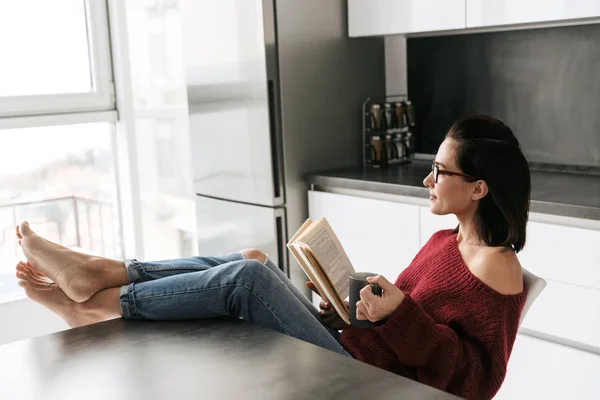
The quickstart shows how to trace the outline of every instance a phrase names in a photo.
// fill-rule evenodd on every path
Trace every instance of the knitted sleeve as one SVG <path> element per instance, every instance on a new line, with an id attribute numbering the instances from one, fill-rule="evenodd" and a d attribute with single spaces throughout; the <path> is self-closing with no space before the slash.
<path id="1" fill-rule="evenodd" d="M 463 332 L 455 331 L 452 327 L 435 322 L 408 294 L 400 305 L 384 324 L 374 328 L 396 355 L 402 364 L 415 368 L 418 381 L 468 399 L 491 399 L 502 384 L 506 371 L 506 366 L 512 345 L 508 337 L 504 322 L 499 317 L 497 326 L 489 326 L 489 337 L 485 340 L 468 336 Z"/>

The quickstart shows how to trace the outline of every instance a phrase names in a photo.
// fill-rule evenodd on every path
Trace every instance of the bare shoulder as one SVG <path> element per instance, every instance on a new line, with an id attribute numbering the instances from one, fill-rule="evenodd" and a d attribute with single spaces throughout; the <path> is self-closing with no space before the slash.
<path id="1" fill-rule="evenodd" d="M 493 248 L 487 247 L 478 252 L 477 256 L 473 258 L 470 267 L 471 272 L 482 281 L 493 289 L 502 294 L 511 295 L 518 294 L 523 291 L 523 272 L 519 261 L 515 253 L 511 249 L 499 248 Z"/>

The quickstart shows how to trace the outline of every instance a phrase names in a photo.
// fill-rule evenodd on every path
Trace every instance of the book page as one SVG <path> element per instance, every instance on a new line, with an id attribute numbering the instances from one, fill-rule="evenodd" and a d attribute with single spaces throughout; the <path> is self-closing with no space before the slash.
<path id="1" fill-rule="evenodd" d="M 301 226 L 294 235 L 288 242 L 288 245 L 294 242 L 295 242 L 296 238 L 302 234 L 307 228 L 313 224 L 313 222 L 309 217 Z"/>
<path id="2" fill-rule="evenodd" d="M 331 291 L 332 293 L 331 297 L 329 298 L 331 303 L 334 307 L 339 315 L 346 323 L 350 324 L 349 317 L 349 311 L 345 304 L 344 299 L 340 297 L 339 293 L 337 292 L 328 278 L 324 273 L 322 268 L 312 252 L 308 246 L 300 242 L 296 244 L 298 244 L 303 252 L 309 260 L 311 264 L 316 266 L 315 271 L 317 272 L 318 278 L 323 280 L 325 289 L 327 291 Z"/>
<path id="3" fill-rule="evenodd" d="M 333 230 L 325 218 L 321 218 L 298 235 L 295 240 L 306 244 L 310 249 L 341 299 L 347 299 L 349 292 L 349 275 L 355 271 L 348 257 Z"/>
<path id="4" fill-rule="evenodd" d="M 314 284 L 323 299 L 330 301 L 340 317 L 347 323 L 350 323 L 348 310 L 342 298 L 341 300 L 338 295 L 321 269 L 309 249 L 305 244 L 299 242 L 297 243 L 288 243 L 287 247 L 298 262 L 308 277 Z"/>

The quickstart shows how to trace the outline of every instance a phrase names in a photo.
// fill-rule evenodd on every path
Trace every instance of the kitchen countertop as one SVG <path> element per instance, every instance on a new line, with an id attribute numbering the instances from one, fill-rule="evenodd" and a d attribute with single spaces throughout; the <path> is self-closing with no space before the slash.
<path id="1" fill-rule="evenodd" d="M 362 400 L 371 398 L 384 399 L 400 399 L 441 400 L 458 398 L 433 388 L 369 365 L 262 327 L 231 318 L 187 321 L 130 321 L 118 319 L 0 346 L 0 358 L 4 367 L 0 376 L 0 392 L 6 400 L 43 399 L 51 400 L 100 399 L 104 400 L 205 399 L 325 399 Z"/>
<path id="2" fill-rule="evenodd" d="M 530 208 L 531 212 L 595 220 L 600 220 L 600 176 L 569 173 L 546 172 L 531 170 L 531 183 L 532 187 Z M 431 172 L 431 161 L 415 160 L 410 163 L 379 169 L 375 168 L 355 167 L 315 173 L 307 177 L 308 183 L 323 187 L 340 188 L 416 197 L 421 198 L 429 198 L 429 190 L 423 186 L 423 179 Z"/>

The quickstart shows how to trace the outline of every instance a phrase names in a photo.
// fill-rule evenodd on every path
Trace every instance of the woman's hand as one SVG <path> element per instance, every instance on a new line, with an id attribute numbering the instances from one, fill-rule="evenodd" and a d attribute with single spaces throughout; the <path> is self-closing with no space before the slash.
<path id="1" fill-rule="evenodd" d="M 319 314 L 320 314 L 322 321 L 327 327 L 338 330 L 342 330 L 348 327 L 349 325 L 345 323 L 343 319 L 339 316 L 337 312 L 330 302 L 325 299 L 322 299 L 319 305 L 321 310 Z M 306 284 L 308 288 L 309 288 L 318 295 L 322 297 L 314 285 L 313 281 L 307 281 Z M 349 303 L 345 302 L 346 308 L 349 308 Z"/>
<path id="2" fill-rule="evenodd" d="M 357 320 L 368 320 L 374 322 L 384 320 L 390 316 L 400 305 L 404 299 L 405 295 L 402 291 L 382 276 L 378 275 L 366 279 L 372 284 L 378 284 L 383 291 L 381 296 L 373 294 L 370 285 L 365 286 L 360 292 L 360 296 L 361 300 L 357 302 Z"/>

